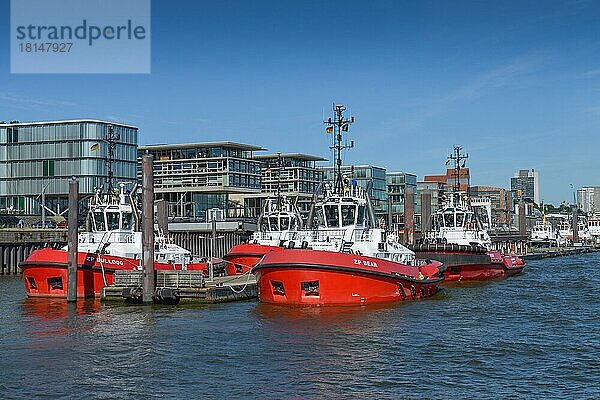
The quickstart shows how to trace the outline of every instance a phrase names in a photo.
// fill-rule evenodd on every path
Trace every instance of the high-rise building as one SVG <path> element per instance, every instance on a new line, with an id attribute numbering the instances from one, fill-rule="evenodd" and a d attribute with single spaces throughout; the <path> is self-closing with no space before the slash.
<path id="1" fill-rule="evenodd" d="M 583 187 L 577 191 L 577 201 L 578 205 L 582 211 L 591 215 L 600 215 L 600 187 Z"/>
<path id="2" fill-rule="evenodd" d="M 68 191 L 69 181 L 74 176 L 79 179 L 80 196 L 84 198 L 94 193 L 96 189 L 106 182 L 108 171 L 107 157 L 108 153 L 107 136 L 110 129 L 118 139 L 115 146 L 113 170 L 115 181 L 136 181 L 138 127 L 118 123 L 88 119 L 0 124 L 0 211 L 33 215 L 41 214 L 41 199 L 44 198 L 47 215 L 64 215 L 68 207 Z"/>
<path id="3" fill-rule="evenodd" d="M 529 170 L 518 170 L 511 179 L 511 200 L 513 205 L 518 199 L 518 192 L 521 191 L 523 197 L 532 201 L 539 205 L 540 201 L 539 172 L 533 169 Z"/>
<path id="4" fill-rule="evenodd" d="M 217 208 L 225 210 L 227 217 L 245 217 L 244 194 L 259 194 L 261 190 L 262 162 L 254 157 L 254 151 L 266 150 L 259 146 L 230 142 L 205 142 L 203 143 L 177 144 L 163 144 L 139 146 L 139 156 L 147 152 L 154 155 L 154 182 L 156 198 L 168 200 L 169 206 L 169 214 L 173 217 L 183 217 L 202 220 L 206 217 L 206 209 Z M 141 177 L 141 168 L 138 173 Z"/>

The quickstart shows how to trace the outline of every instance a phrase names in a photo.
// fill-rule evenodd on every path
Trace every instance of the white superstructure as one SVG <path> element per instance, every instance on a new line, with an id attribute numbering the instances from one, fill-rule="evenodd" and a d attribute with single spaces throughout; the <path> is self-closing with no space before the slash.
<path id="1" fill-rule="evenodd" d="M 120 184 L 119 190 L 115 189 L 115 194 L 103 194 L 99 191 L 90 199 L 88 216 L 90 231 L 80 233 L 78 239 L 78 251 L 82 252 L 104 254 L 141 260 L 142 238 L 142 233 L 139 229 L 139 210 L 134 206 L 133 193 L 137 184 L 129 194 L 125 194 L 125 184 Z M 171 242 L 158 231 L 155 236 L 155 247 L 154 252 L 156 261 L 165 263 L 176 264 L 184 269 L 189 264 L 193 262 L 191 252 Z"/>

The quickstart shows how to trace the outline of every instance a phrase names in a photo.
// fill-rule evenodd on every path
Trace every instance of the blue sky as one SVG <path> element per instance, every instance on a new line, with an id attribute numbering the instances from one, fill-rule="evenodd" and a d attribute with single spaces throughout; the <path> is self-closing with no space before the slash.
<path id="1" fill-rule="evenodd" d="M 0 0 L 0 14 L 3 20 L 0 37 L 0 101 L 0 120 L 30 120 L 92 118 L 115 120 L 139 126 L 141 144 L 219 140 L 231 140 L 261 145 L 273 152 L 298 151 L 330 157 L 322 119 L 334 102 L 346 104 L 357 118 L 349 137 L 357 147 L 347 154 L 347 163 L 382 165 L 392 171 L 403 170 L 422 175 L 442 172 L 448 152 L 454 144 L 461 144 L 469 153 L 473 184 L 509 187 L 509 177 L 519 168 L 534 168 L 540 171 L 542 199 L 555 203 L 573 198 L 569 186 L 599 185 L 600 113 L 600 3 L 592 1 L 310 1 L 152 1 L 152 73 L 147 75 L 10 75 L 8 18 L 9 0 Z"/>

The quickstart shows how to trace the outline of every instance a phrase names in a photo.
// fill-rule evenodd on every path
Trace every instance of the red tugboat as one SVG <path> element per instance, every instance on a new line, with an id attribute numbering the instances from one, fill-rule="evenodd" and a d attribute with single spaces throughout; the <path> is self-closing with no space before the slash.
<path id="1" fill-rule="evenodd" d="M 108 175 L 104 194 L 101 189 L 89 200 L 88 221 L 88 232 L 79 233 L 78 243 L 77 297 L 93 297 L 99 295 L 102 287 L 113 284 L 115 271 L 141 269 L 142 237 L 139 220 L 139 213 L 134 198 L 138 184 L 134 184 L 129 193 L 125 193 L 125 184 L 121 183 L 119 189 L 114 188 L 112 168 L 114 161 L 114 150 L 119 137 L 110 130 L 105 141 L 108 145 Z M 27 295 L 31 297 L 67 297 L 67 265 L 68 253 L 66 245 L 63 249 L 46 248 L 34 251 L 26 260 L 20 263 Z M 160 232 L 155 235 L 155 269 L 184 269 L 205 271 L 209 268 L 206 262 L 192 258 L 191 252 L 172 243 Z"/>
<path id="2" fill-rule="evenodd" d="M 419 257 L 435 259 L 443 262 L 446 267 L 445 280 L 450 281 L 488 280 L 510 276 L 521 273 L 524 267 L 524 263 L 519 257 L 512 255 L 503 255 L 499 252 L 490 250 L 491 246 L 491 240 L 487 231 L 469 204 L 469 199 L 461 192 L 459 182 L 461 163 L 468 157 L 461 154 L 462 147 L 455 147 L 454 154 L 449 157 L 456 165 L 456 178 L 453 193 L 448 202 L 432 216 L 433 227 L 432 231 L 426 233 L 423 243 L 413 246 L 413 250 Z"/>
<path id="3" fill-rule="evenodd" d="M 298 231 L 302 228 L 302 222 L 299 211 L 296 206 L 288 199 L 278 195 L 276 199 L 270 198 L 266 200 L 263 211 L 257 222 L 259 230 L 254 233 L 249 243 L 244 243 L 234 246 L 230 250 L 223 258 L 226 263 L 226 268 L 227 275 L 231 275 L 248 273 L 260 260 L 267 252 L 278 249 L 286 242 L 297 240 Z"/>
<path id="4" fill-rule="evenodd" d="M 88 214 L 91 224 L 91 231 L 79 233 L 78 246 L 77 296 L 82 297 L 93 297 L 99 295 L 102 287 L 113 284 L 115 270 L 130 270 L 141 269 L 142 234 L 138 227 L 139 212 L 135 207 L 133 197 L 136 184 L 127 197 L 122 183 L 119 193 L 111 195 L 98 193 L 91 199 Z M 63 249 L 46 248 L 34 251 L 26 260 L 20 263 L 27 295 L 31 297 L 67 297 L 67 263 L 68 253 L 66 245 Z M 155 270 L 172 269 L 207 270 L 207 263 L 192 259 L 190 252 L 170 242 L 158 232 L 155 237 Z"/>
<path id="5" fill-rule="evenodd" d="M 342 133 L 353 120 L 345 120 L 342 116 L 345 106 L 335 105 L 335 120 L 325 121 L 332 127 L 336 127 L 334 148 L 337 152 L 337 166 L 335 182 L 333 188 L 328 189 L 324 200 L 314 203 L 308 218 L 308 228 L 295 233 L 295 239 L 282 243 L 283 247 L 266 253 L 252 271 L 257 278 L 259 301 L 284 305 L 361 305 L 423 298 L 435 295 L 443 278 L 444 267 L 440 262 L 417 260 L 414 253 L 397 242 L 386 237 L 385 231 L 378 226 L 368 193 L 342 177 L 341 168 Z"/>

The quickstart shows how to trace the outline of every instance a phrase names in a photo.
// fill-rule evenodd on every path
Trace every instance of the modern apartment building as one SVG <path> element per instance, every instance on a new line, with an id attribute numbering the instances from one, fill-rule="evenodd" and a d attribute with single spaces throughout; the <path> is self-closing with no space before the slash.
<path id="1" fill-rule="evenodd" d="M 140 146 L 138 151 L 140 158 L 142 154 L 148 153 L 154 155 L 154 181 L 156 198 L 168 200 L 170 216 L 203 220 L 206 216 L 206 209 L 219 208 L 225 210 L 228 218 L 245 216 L 244 205 L 244 195 L 249 194 L 261 194 L 262 162 L 255 158 L 254 152 L 266 150 L 259 146 L 226 141 L 224 142 L 204 142 L 184 144 L 159 144 Z"/>
<path id="2" fill-rule="evenodd" d="M 266 154 L 256 155 L 255 159 L 263 163 L 261 170 L 261 195 L 248 195 L 244 200 L 245 206 L 248 216 L 257 216 L 261 213 L 264 200 L 270 196 L 282 195 L 294 198 L 302 214 L 307 215 L 310 208 L 312 197 L 323 180 L 324 176 L 323 170 L 316 165 L 319 161 L 328 161 L 322 157 L 300 153 L 287 153 L 283 154 Z"/>
<path id="3" fill-rule="evenodd" d="M 41 214 L 41 200 L 44 196 L 46 210 L 49 216 L 63 214 L 68 208 L 68 182 L 74 176 L 78 178 L 80 194 L 83 198 L 94 193 L 95 189 L 106 182 L 108 168 L 107 164 L 108 146 L 105 141 L 110 128 L 118 138 L 115 149 L 113 169 L 115 180 L 120 181 L 132 181 L 136 179 L 138 128 L 125 124 L 89 119 L 0 124 L 0 212 L 36 215 Z"/>
<path id="4" fill-rule="evenodd" d="M 405 202 L 408 195 L 413 203 L 413 209 L 416 215 L 417 182 L 417 178 L 414 174 L 403 172 L 387 172 L 386 177 L 388 193 L 388 216 L 386 219 L 391 227 L 392 231 L 398 232 L 405 228 L 404 221 Z M 391 223 L 389 220 L 391 215 Z"/>

